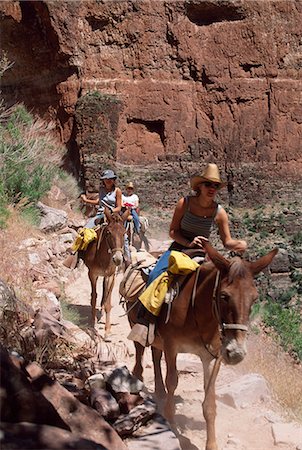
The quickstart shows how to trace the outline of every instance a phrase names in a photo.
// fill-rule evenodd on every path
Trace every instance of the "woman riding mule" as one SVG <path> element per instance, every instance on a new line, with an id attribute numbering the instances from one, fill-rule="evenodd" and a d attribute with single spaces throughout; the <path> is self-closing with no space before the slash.
<path id="1" fill-rule="evenodd" d="M 84 203 L 91 205 L 99 205 L 96 215 L 89 220 L 85 226 L 87 228 L 91 228 L 104 219 L 104 210 L 106 205 L 112 213 L 121 211 L 122 203 L 122 194 L 121 189 L 116 186 L 116 181 L 117 177 L 113 170 L 108 169 L 103 171 L 100 177 L 100 184 L 99 195 L 97 199 L 90 199 L 84 194 L 81 195 L 81 198 Z"/>
<path id="2" fill-rule="evenodd" d="M 160 275 L 168 269 L 170 256 L 172 250 L 183 251 L 190 255 L 191 249 L 200 250 L 199 254 L 205 256 L 204 247 L 203 243 L 208 239 L 215 223 L 218 227 L 219 235 L 226 249 L 242 253 L 247 249 L 247 241 L 234 239 L 231 236 L 227 213 L 222 206 L 215 202 L 215 198 L 218 191 L 226 185 L 221 179 L 217 164 L 209 163 L 200 176 L 195 176 L 191 178 L 191 186 L 194 194 L 180 199 L 177 204 L 175 209 L 170 227 L 170 237 L 174 240 L 169 249 L 161 256 L 149 277 L 148 281 L 148 285 L 155 281 Z M 142 343 L 145 338 L 147 331 L 145 325 L 152 318 L 142 305 L 140 309 L 140 321 L 130 333 L 129 339 L 136 340 Z"/>
<path id="3" fill-rule="evenodd" d="M 125 261 L 129 259 L 129 246 L 127 246 L 126 231 L 124 227 L 124 223 L 130 211 L 127 211 L 120 216 L 122 204 L 122 192 L 116 185 L 116 181 L 117 177 L 113 170 L 107 169 L 101 173 L 99 195 L 98 199 L 88 199 L 84 193 L 81 197 L 85 203 L 93 205 L 99 205 L 96 216 L 90 218 L 84 228 L 92 228 L 102 222 L 102 227 L 96 227 L 97 239 L 90 243 L 87 249 L 82 252 L 81 256 L 85 264 L 88 268 L 88 274 L 91 285 L 91 318 L 90 323 L 94 328 L 96 320 L 97 282 L 99 276 L 103 276 L 103 286 L 101 304 L 101 310 L 106 312 L 105 327 L 105 336 L 109 335 L 111 326 L 110 320 L 111 302 L 111 296 L 115 278 L 116 267 L 120 265 Z"/>
<path id="4" fill-rule="evenodd" d="M 113 170 L 107 169 L 101 173 L 100 180 L 100 186 L 98 199 L 90 199 L 84 194 L 81 195 L 81 199 L 86 203 L 92 205 L 99 205 L 97 212 L 95 216 L 89 219 L 84 228 L 92 228 L 99 223 L 104 221 L 104 211 L 106 206 L 112 213 L 120 213 L 122 208 L 122 192 L 120 188 L 116 186 L 117 176 Z M 125 232 L 124 243 L 124 260 L 126 264 L 130 264 L 130 256 L 129 243 L 128 238 Z"/>

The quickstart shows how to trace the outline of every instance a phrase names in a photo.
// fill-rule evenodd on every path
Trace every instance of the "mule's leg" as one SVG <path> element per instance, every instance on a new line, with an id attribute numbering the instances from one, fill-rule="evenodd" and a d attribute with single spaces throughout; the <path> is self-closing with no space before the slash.
<path id="1" fill-rule="evenodd" d="M 178 375 L 176 365 L 177 352 L 175 350 L 172 345 L 167 345 L 168 352 L 165 348 L 165 358 L 167 367 L 166 380 L 167 396 L 164 410 L 164 414 L 167 419 L 170 423 L 174 423 L 175 410 L 175 406 L 174 393 L 177 387 L 178 383 Z"/>
<path id="2" fill-rule="evenodd" d="M 90 323 L 93 328 L 95 326 L 96 316 L 96 307 L 97 293 L 96 286 L 97 288 L 97 283 L 98 275 L 96 275 L 92 272 L 94 271 L 89 270 L 88 272 L 88 276 L 91 284 L 91 314 Z"/>
<path id="3" fill-rule="evenodd" d="M 150 244 L 148 239 L 146 235 L 143 232 L 142 236 L 142 240 L 144 243 L 145 248 L 148 253 L 150 250 Z"/>
<path id="4" fill-rule="evenodd" d="M 138 343 L 139 342 L 134 341 L 135 349 L 135 364 L 133 370 L 133 375 L 135 375 L 139 380 L 143 381 L 143 366 L 142 364 L 145 347 Z"/>
<path id="5" fill-rule="evenodd" d="M 161 399 L 165 396 L 166 393 L 162 375 L 161 365 L 162 351 L 156 348 L 152 347 L 152 357 L 154 369 L 155 385 L 155 393 L 158 398 Z"/>
<path id="6" fill-rule="evenodd" d="M 105 312 L 105 339 L 110 334 L 111 330 L 111 322 L 110 315 L 112 307 L 111 297 L 115 279 L 115 274 L 112 275 L 107 277 L 103 277 L 103 289 L 102 304 L 102 308 L 104 308 Z"/>
<path id="7" fill-rule="evenodd" d="M 203 404 L 203 412 L 206 423 L 207 433 L 206 450 L 218 450 L 216 439 L 215 427 L 216 411 L 216 405 L 215 384 L 216 380 L 219 370 L 221 362 L 220 356 L 217 360 L 202 360 L 204 373 L 204 384 L 205 396 Z"/>

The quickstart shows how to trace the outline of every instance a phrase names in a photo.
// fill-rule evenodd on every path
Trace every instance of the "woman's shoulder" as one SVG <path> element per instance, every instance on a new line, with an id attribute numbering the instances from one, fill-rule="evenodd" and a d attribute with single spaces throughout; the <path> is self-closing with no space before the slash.
<path id="1" fill-rule="evenodd" d="M 188 200 L 187 201 L 187 197 L 181 197 L 178 201 L 176 207 L 180 208 L 185 206 L 186 205 Z"/>
<path id="2" fill-rule="evenodd" d="M 224 208 L 221 204 L 217 203 L 216 209 L 216 213 L 215 217 L 216 221 L 217 219 L 220 220 L 227 219 L 227 214 Z"/>

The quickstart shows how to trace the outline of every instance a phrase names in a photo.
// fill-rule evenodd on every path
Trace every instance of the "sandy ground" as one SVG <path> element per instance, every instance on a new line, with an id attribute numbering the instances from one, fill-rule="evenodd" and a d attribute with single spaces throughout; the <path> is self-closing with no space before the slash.
<path id="1" fill-rule="evenodd" d="M 270 397 L 252 404 L 246 404 L 244 408 L 236 409 L 218 401 L 217 409 L 216 430 L 219 450 L 296 450 L 297 445 L 274 444 L 271 421 L 280 416 L 280 422 L 287 419 L 282 419 L 283 411 Z M 183 450 L 200 450 L 205 448 L 205 423 L 202 413 L 203 387 L 201 364 L 198 358 L 192 355 L 180 354 L 178 358 L 178 366 L 180 370 L 179 383 L 176 393 L 176 418 L 179 442 Z M 122 275 L 118 275 L 113 296 L 111 345 L 115 348 L 114 352 L 117 357 L 118 362 L 125 362 L 130 371 L 134 366 L 134 347 L 132 342 L 127 339 L 129 328 L 127 317 L 123 316 L 124 310 L 119 304 L 118 285 Z M 89 312 L 90 296 L 90 286 L 87 274 L 86 268 L 82 267 L 79 271 L 79 278 L 67 288 L 67 295 L 70 302 L 75 306 L 85 318 Z M 236 367 L 222 366 L 217 381 L 217 387 L 222 386 L 239 378 L 243 373 Z M 147 389 L 151 394 L 153 390 L 153 374 L 150 349 L 146 348 L 144 363 L 145 368 L 144 375 L 144 381 Z M 97 325 L 101 336 L 104 331 L 104 322 Z M 97 288 L 101 293 L 101 282 Z M 164 442 L 162 448 L 165 449 Z"/>

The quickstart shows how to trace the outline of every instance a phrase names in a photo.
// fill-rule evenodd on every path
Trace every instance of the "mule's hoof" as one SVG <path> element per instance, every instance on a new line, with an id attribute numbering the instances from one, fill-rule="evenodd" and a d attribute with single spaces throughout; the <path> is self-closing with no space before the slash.
<path id="1" fill-rule="evenodd" d="M 112 338 L 110 334 L 105 333 L 104 337 L 104 341 L 107 342 L 112 342 Z"/>

